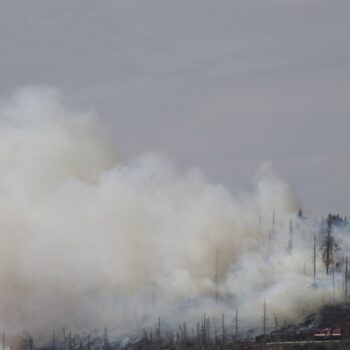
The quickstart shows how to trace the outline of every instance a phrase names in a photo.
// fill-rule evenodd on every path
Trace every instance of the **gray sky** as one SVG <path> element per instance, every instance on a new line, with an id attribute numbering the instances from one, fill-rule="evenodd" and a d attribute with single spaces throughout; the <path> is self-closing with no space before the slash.
<path id="1" fill-rule="evenodd" d="M 322 212 L 332 211 L 350 215 L 350 139 L 350 1 L 346 0 L 172 0 L 114 0 L 68 0 L 52 1 L 0 0 L 0 62 L 1 66 L 0 93 L 2 98 L 19 86 L 30 84 L 49 84 L 60 88 L 71 104 L 80 108 L 96 110 L 107 127 L 122 157 L 127 158 L 145 151 L 159 151 L 167 154 L 180 166 L 200 166 L 213 181 L 221 182 L 235 190 L 245 182 L 260 162 L 267 160 L 273 163 L 278 172 L 289 179 L 295 187 L 306 208 Z"/>

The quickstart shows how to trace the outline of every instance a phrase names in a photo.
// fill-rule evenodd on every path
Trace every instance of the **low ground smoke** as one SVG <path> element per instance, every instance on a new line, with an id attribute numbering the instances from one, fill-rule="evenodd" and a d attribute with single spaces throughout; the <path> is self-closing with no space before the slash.
<path id="1" fill-rule="evenodd" d="M 198 168 L 182 172 L 162 156 L 146 154 L 130 161 L 120 162 L 114 152 L 96 132 L 94 115 L 73 112 L 62 103 L 60 94 L 54 89 L 39 87 L 23 88 L 9 100 L 1 103 L 0 124 L 0 329 L 13 334 L 28 330 L 34 333 L 43 333 L 64 326 L 80 331 L 105 326 L 124 331 L 151 324 L 158 315 L 170 323 L 199 319 L 203 312 L 215 316 L 224 312 L 233 317 L 234 310 L 238 309 L 242 328 L 260 327 L 264 298 L 267 304 L 270 325 L 273 318 L 294 320 L 333 296 L 331 282 L 325 278 L 319 281 L 316 289 L 311 271 L 313 231 L 319 228 L 317 220 L 301 220 L 296 217 L 299 204 L 290 186 L 265 166 L 258 171 L 252 191 L 233 196 L 224 186 L 210 183 Z M 294 222 L 293 252 L 287 255 L 289 220 Z M 320 255 L 317 269 L 321 269 Z"/>

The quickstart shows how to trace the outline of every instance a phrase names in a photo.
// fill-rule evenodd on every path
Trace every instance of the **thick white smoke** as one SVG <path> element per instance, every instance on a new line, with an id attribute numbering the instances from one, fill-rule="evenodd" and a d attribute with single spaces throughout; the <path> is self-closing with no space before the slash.
<path id="1" fill-rule="evenodd" d="M 28 330 L 34 333 L 43 333 L 65 326 L 80 331 L 105 326 L 123 331 L 151 323 L 158 315 L 175 323 L 189 317 L 194 322 L 205 312 L 215 317 L 224 311 L 231 317 L 238 308 L 242 327 L 260 327 L 264 299 L 266 299 L 270 324 L 274 314 L 280 321 L 296 319 L 333 296 L 332 283 L 326 278 L 313 286 L 312 257 L 313 232 L 318 229 L 317 221 L 297 220 L 296 215 L 299 205 L 291 187 L 265 166 L 258 172 L 253 190 L 234 196 L 223 186 L 210 183 L 197 168 L 181 173 L 165 157 L 147 154 L 128 162 L 118 162 L 115 153 L 96 132 L 96 121 L 93 115 L 77 113 L 66 108 L 59 93 L 54 89 L 42 87 L 30 87 L 19 90 L 11 100 L 2 103 L 0 112 L 0 329 L 13 334 Z M 293 254 L 287 254 L 289 222 L 294 219 Z M 318 270 L 322 268 L 318 255 Z M 219 297 L 215 303 L 216 290 Z"/>

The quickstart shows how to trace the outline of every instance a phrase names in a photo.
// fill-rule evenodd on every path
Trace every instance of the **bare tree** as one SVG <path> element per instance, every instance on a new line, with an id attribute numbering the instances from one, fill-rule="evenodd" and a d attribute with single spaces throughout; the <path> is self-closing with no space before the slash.
<path id="1" fill-rule="evenodd" d="M 346 260 L 345 275 L 345 298 L 347 301 L 348 293 L 348 256 L 346 256 Z"/>
<path id="2" fill-rule="evenodd" d="M 316 235 L 314 232 L 314 237 L 313 254 L 313 271 L 314 281 L 316 278 L 316 260 L 317 256 L 316 247 Z"/>
<path id="3" fill-rule="evenodd" d="M 291 255 L 293 254 L 293 234 L 294 230 L 293 227 L 293 223 L 291 219 L 289 222 L 289 232 L 288 249 L 288 254 Z"/>
<path id="4" fill-rule="evenodd" d="M 104 333 L 104 339 L 103 350 L 108 350 L 110 346 L 109 347 L 108 331 L 107 326 L 105 326 Z"/>
<path id="5" fill-rule="evenodd" d="M 222 314 L 222 344 L 225 344 L 226 342 L 226 335 L 225 320 L 225 316 L 226 315 Z"/>
<path id="6" fill-rule="evenodd" d="M 278 330 L 279 326 L 278 319 L 276 315 L 274 314 L 273 314 L 275 326 L 275 330 Z"/>
<path id="7" fill-rule="evenodd" d="M 215 300 L 218 301 L 218 282 L 219 266 L 219 249 L 217 248 L 216 252 L 215 269 Z"/>
<path id="8" fill-rule="evenodd" d="M 55 330 L 53 330 L 52 339 L 52 350 L 56 350 L 56 337 Z"/>
<path id="9" fill-rule="evenodd" d="M 266 334 L 267 322 L 267 314 L 266 299 L 264 299 L 263 310 L 263 332 L 264 338 Z"/>
<path id="10" fill-rule="evenodd" d="M 235 339 L 237 342 L 238 336 L 238 310 L 236 310 L 235 319 Z"/>
<path id="11" fill-rule="evenodd" d="M 327 276 L 329 273 L 329 268 L 333 263 L 333 254 L 334 242 L 334 238 L 332 234 L 332 225 L 330 215 L 327 220 L 326 224 L 323 224 L 321 229 L 323 229 L 324 233 L 324 239 L 321 247 L 322 253 L 322 259 L 325 265 Z"/>

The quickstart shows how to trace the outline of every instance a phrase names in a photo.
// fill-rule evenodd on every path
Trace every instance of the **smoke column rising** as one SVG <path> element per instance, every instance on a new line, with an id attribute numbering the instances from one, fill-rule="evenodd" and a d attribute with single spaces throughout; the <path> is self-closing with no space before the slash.
<path id="1" fill-rule="evenodd" d="M 14 335 L 26 330 L 40 334 L 65 326 L 79 331 L 107 325 L 125 331 L 152 323 L 158 315 L 174 323 L 187 317 L 196 321 L 204 311 L 214 315 L 239 309 L 242 327 L 260 327 L 263 299 L 267 300 L 269 316 L 276 315 L 282 320 L 296 319 L 333 296 L 331 282 L 325 278 L 317 289 L 312 287 L 311 261 L 313 232 L 318 229 L 318 220 L 299 221 L 295 215 L 300 204 L 288 183 L 274 174 L 267 165 L 262 166 L 254 180 L 254 190 L 234 196 L 223 186 L 210 183 L 198 168 L 181 172 L 167 159 L 158 155 L 146 154 L 130 161 L 119 162 L 114 150 L 96 133 L 97 125 L 94 115 L 75 112 L 66 107 L 59 92 L 48 87 L 25 87 L 0 105 L 0 329 Z M 287 254 L 289 219 L 295 220 L 294 248 L 292 256 Z M 277 220 L 272 228 L 272 215 L 275 210 Z M 217 285 L 220 298 L 218 302 L 214 301 Z M 304 263 L 310 271 L 304 275 Z M 217 249 L 220 257 L 216 263 Z"/>

